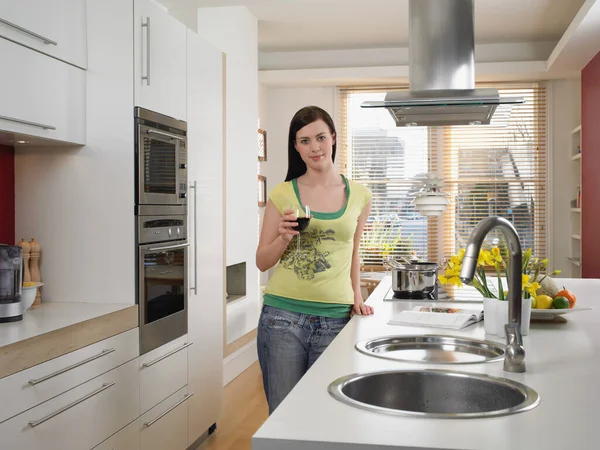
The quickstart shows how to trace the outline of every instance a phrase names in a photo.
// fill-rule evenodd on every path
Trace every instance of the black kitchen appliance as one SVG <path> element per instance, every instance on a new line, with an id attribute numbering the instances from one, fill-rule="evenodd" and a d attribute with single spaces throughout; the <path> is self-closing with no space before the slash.
<path id="1" fill-rule="evenodd" d="M 23 279 L 23 263 L 22 248 L 19 246 L 0 244 L 0 323 L 19 321 L 23 319 L 23 311 L 21 299 Z"/>

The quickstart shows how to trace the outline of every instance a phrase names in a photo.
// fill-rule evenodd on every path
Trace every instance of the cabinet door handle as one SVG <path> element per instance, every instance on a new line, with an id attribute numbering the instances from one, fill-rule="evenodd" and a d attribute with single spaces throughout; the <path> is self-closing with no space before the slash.
<path id="1" fill-rule="evenodd" d="M 194 286 L 189 289 L 193 290 L 195 295 L 197 295 L 198 283 L 198 275 L 197 252 L 198 247 L 197 242 L 197 190 L 198 186 L 197 185 L 197 181 L 194 181 L 194 183 L 190 185 L 190 189 L 194 190 L 194 200 L 193 204 L 194 212 Z"/>
<path id="2" fill-rule="evenodd" d="M 45 44 L 59 45 L 57 43 L 57 42 L 31 31 L 17 25 L 4 19 L 0 18 L 0 23 L 2 23 L 12 28 L 22 32 L 40 40 Z"/>
<path id="3" fill-rule="evenodd" d="M 105 383 L 99 388 L 79 399 L 40 419 L 36 421 L 30 421 L 28 426 L 35 427 L 58 415 L 79 404 L 90 398 L 111 387 L 116 384 L 114 381 L 109 383 Z"/>
<path id="4" fill-rule="evenodd" d="M 156 359 L 150 362 L 146 363 L 143 364 L 143 367 L 149 367 L 176 353 L 192 345 L 194 343 L 192 342 L 188 343 L 186 343 L 180 347 L 175 349 Z"/>
<path id="5" fill-rule="evenodd" d="M 147 86 L 150 86 L 150 17 L 147 17 L 145 22 L 142 22 L 142 28 L 146 27 L 146 36 L 147 34 L 146 43 L 146 76 L 142 75 L 142 80 L 146 80 Z"/>
<path id="6" fill-rule="evenodd" d="M 79 362 L 37 379 L 33 379 L 29 380 L 28 384 L 34 385 L 38 384 L 66 372 L 81 366 L 87 363 L 107 355 L 115 351 L 115 348 L 102 350 L 99 354 L 97 354 Z"/>
<path id="7" fill-rule="evenodd" d="M 154 419 L 152 421 L 144 423 L 144 427 L 149 427 L 159 420 L 165 416 L 181 404 L 187 400 L 192 396 L 195 394 L 191 393 L 185 395 L 184 398 L 171 407 Z"/>
<path id="8" fill-rule="evenodd" d="M 40 128 L 47 130 L 56 130 L 56 127 L 49 125 L 42 124 L 40 123 L 32 122 L 20 119 L 4 116 L 0 116 L 0 119 L 13 122 L 32 126 Z"/>

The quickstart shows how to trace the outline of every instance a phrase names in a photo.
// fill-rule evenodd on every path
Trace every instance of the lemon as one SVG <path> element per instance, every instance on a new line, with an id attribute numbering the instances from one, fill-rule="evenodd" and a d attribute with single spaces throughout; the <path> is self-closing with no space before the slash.
<path id="1" fill-rule="evenodd" d="M 549 309 L 551 308 L 553 304 L 553 298 L 547 295 L 539 295 L 535 297 L 536 305 L 536 309 Z"/>
<path id="2" fill-rule="evenodd" d="M 570 306 L 568 299 L 562 296 L 557 296 L 553 301 L 553 307 L 556 309 L 568 309 Z"/>

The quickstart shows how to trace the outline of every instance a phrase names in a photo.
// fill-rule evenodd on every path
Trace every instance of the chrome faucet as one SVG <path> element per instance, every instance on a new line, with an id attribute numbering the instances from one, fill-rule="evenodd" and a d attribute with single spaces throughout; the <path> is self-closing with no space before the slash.
<path id="1" fill-rule="evenodd" d="M 525 353 L 523 345 L 521 331 L 522 291 L 522 250 L 518 235 L 512 224 L 506 219 L 493 216 L 481 220 L 474 229 L 469 238 L 464 257 L 460 274 L 460 279 L 466 284 L 470 284 L 474 277 L 480 251 L 483 242 L 486 236 L 492 229 L 497 228 L 502 232 L 506 239 L 510 255 L 510 260 L 508 277 L 509 289 L 508 297 L 509 307 L 509 323 L 505 325 L 506 341 L 507 345 L 504 362 L 504 370 L 510 372 L 526 372 Z"/>

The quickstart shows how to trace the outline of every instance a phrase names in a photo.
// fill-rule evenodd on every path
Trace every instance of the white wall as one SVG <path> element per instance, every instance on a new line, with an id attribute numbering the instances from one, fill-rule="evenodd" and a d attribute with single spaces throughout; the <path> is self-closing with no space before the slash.
<path id="1" fill-rule="evenodd" d="M 268 144 L 270 150 L 268 156 L 268 165 L 265 165 L 265 173 L 270 189 L 285 179 L 288 164 L 287 149 L 288 135 L 290 122 L 295 113 L 304 106 L 314 105 L 324 108 L 334 119 L 336 115 L 335 106 L 335 87 L 322 87 L 320 88 L 263 88 L 267 91 L 266 98 L 266 110 L 268 125 Z"/>
<path id="2" fill-rule="evenodd" d="M 260 114 L 261 125 L 267 130 L 268 148 L 267 161 L 260 164 L 261 174 L 267 176 L 267 188 L 269 193 L 275 185 L 284 181 L 287 171 L 288 160 L 287 151 L 288 134 L 290 122 L 295 113 L 304 106 L 313 105 L 323 108 L 335 119 L 336 115 L 335 106 L 336 89 L 332 87 L 312 88 L 268 88 L 259 84 Z M 261 274 L 260 283 L 265 285 L 272 270 Z"/>
<path id="3" fill-rule="evenodd" d="M 394 48 L 382 48 L 334 50 L 293 51 L 285 52 L 259 52 L 259 66 L 261 70 L 313 69 L 326 68 L 369 67 L 408 65 L 409 61 L 409 47 L 398 47 Z M 556 42 L 528 42 L 524 43 L 475 44 L 475 62 L 505 62 L 528 61 L 545 61 L 551 53 Z"/>
<path id="4" fill-rule="evenodd" d="M 272 147 L 270 145 L 270 136 L 267 105 L 268 99 L 268 93 L 269 89 L 259 83 L 258 88 L 259 124 L 259 128 L 267 131 L 267 161 L 259 162 L 259 174 L 264 176 L 268 172 L 269 164 L 271 160 L 269 151 Z M 258 223 L 259 231 L 261 231 L 265 208 L 263 207 L 259 207 L 259 212 Z M 259 273 L 259 282 L 260 286 L 264 286 L 268 280 L 268 273 Z M 267 177 L 267 191 L 272 187 L 271 182 Z M 260 304 L 263 298 L 259 298 L 259 302 Z"/>
<path id="5" fill-rule="evenodd" d="M 581 116 L 581 83 L 579 79 L 574 80 L 555 80 L 550 82 L 549 135 L 551 156 L 550 161 L 551 171 L 550 175 L 551 215 L 549 219 L 549 243 L 552 248 L 551 262 L 552 268 L 561 270 L 564 276 L 569 277 L 571 273 L 571 265 L 567 258 L 570 254 L 571 217 L 570 201 L 574 198 L 571 187 L 574 183 L 572 169 L 574 163 L 571 159 L 571 131 L 580 124 Z"/>
<path id="6" fill-rule="evenodd" d="M 131 6 L 118 0 L 102 1 L 87 2 L 87 23 L 88 69 L 86 73 L 86 147 L 20 148 L 15 155 L 16 229 L 17 238 L 36 238 L 41 246 L 42 301 L 116 303 L 135 303 L 134 168 L 134 150 L 132 30 L 133 12 Z M 112 23 L 107 34 L 107 22 Z"/>
<path id="7" fill-rule="evenodd" d="M 201 37 L 214 45 L 226 54 L 226 262 L 227 266 L 246 262 L 246 297 L 227 306 L 227 343 L 231 342 L 256 328 L 259 311 L 258 297 L 259 289 L 259 276 L 255 261 L 258 231 L 257 178 L 258 78 L 258 61 L 257 44 L 258 21 L 245 7 L 212 7 L 198 9 L 198 33 Z"/>

